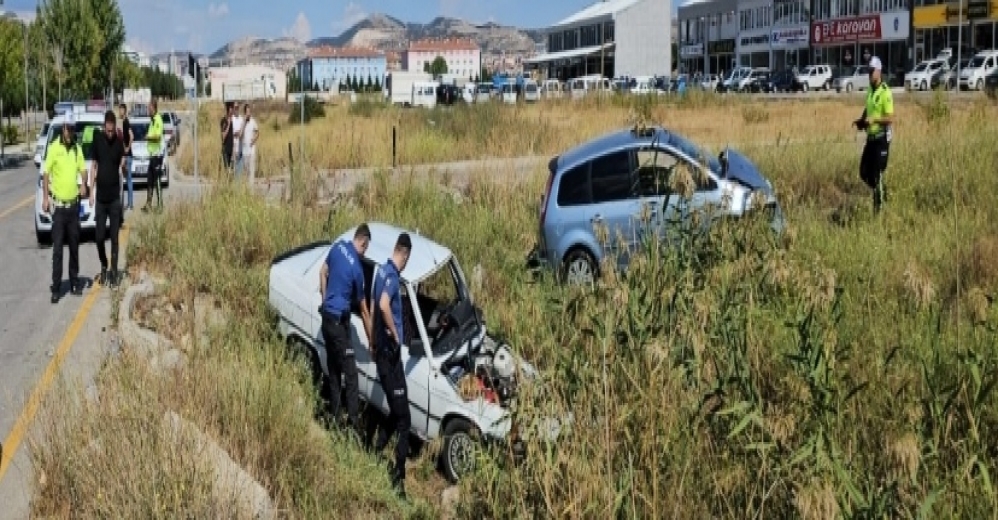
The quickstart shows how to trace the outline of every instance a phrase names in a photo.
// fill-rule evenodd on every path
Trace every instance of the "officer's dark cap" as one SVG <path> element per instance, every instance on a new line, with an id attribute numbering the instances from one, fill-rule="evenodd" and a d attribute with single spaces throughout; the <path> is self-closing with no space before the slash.
<path id="1" fill-rule="evenodd" d="M 115 124 L 116 122 L 116 116 L 113 110 L 107 110 L 105 113 L 104 118 L 104 122 L 106 123 L 110 123 Z"/>
<path id="2" fill-rule="evenodd" d="M 403 232 L 399 236 L 396 243 L 395 248 L 396 251 L 401 251 L 403 250 L 407 252 L 411 250 L 412 246 L 411 239 L 408 233 Z"/>

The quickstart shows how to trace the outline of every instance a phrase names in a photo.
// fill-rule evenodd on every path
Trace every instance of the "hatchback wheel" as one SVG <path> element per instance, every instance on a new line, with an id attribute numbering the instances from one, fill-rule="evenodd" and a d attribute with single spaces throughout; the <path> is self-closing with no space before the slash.
<path id="1" fill-rule="evenodd" d="M 563 278 L 568 285 L 577 286 L 590 286 L 595 283 L 596 275 L 596 264 L 591 254 L 583 249 L 576 249 L 569 253 L 564 262 L 563 269 Z"/>
<path id="2" fill-rule="evenodd" d="M 457 483 L 460 478 L 474 470 L 475 466 L 475 454 L 477 441 L 474 437 L 476 430 L 472 424 L 462 418 L 456 418 L 449 421 L 445 427 L 443 443 L 441 454 L 441 465 L 446 478 L 453 484 Z"/>

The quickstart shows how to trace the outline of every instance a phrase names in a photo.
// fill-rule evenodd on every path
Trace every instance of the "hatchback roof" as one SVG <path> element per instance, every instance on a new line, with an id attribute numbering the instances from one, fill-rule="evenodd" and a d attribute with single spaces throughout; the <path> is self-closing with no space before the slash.
<path id="1" fill-rule="evenodd" d="M 663 144 L 678 145 L 672 136 L 687 141 L 679 135 L 673 133 L 661 126 L 648 127 L 646 132 L 638 133 L 631 127 L 612 132 L 582 144 L 561 154 L 558 160 L 559 170 L 571 167 L 593 157 L 601 155 L 609 151 L 633 144 L 650 144 L 656 141 Z"/>

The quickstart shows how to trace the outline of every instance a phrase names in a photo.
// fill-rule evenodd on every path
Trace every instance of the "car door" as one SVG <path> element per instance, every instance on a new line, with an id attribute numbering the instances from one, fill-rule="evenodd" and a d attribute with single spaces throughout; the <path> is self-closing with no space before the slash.
<path id="1" fill-rule="evenodd" d="M 676 218 L 676 206 L 680 197 L 670 192 L 669 185 L 672 168 L 675 164 L 675 158 L 666 152 L 663 147 L 642 146 L 635 153 L 636 165 L 635 190 L 639 203 L 639 217 L 637 221 L 640 239 L 669 240 L 668 234 L 669 224 Z"/>
<path id="2" fill-rule="evenodd" d="M 676 241 L 694 224 L 705 230 L 714 216 L 709 205 L 721 203 L 718 185 L 711 177 L 708 168 L 695 158 L 687 155 L 680 149 L 667 145 L 661 148 L 661 155 L 658 162 L 661 168 L 665 170 L 667 178 L 664 195 L 666 199 L 664 210 L 658 213 L 658 232 L 663 241 Z M 669 187 L 672 175 L 689 175 L 692 191 L 687 199 Z"/>
<path id="3" fill-rule="evenodd" d="M 589 218 L 593 231 L 602 250 L 602 258 L 615 261 L 620 268 L 625 267 L 635 249 L 639 244 L 637 221 L 641 208 L 638 198 L 634 196 L 632 176 L 632 150 L 628 148 L 621 148 L 594 158 L 591 162 L 590 180 L 592 203 L 589 207 Z"/>
<path id="4" fill-rule="evenodd" d="M 403 285 L 403 313 L 406 317 L 405 344 L 401 349 L 401 358 L 406 379 L 410 413 L 412 427 L 416 430 L 421 438 L 426 438 L 429 416 L 429 384 L 431 372 L 431 366 L 426 353 L 429 343 L 423 336 L 419 326 L 412 326 L 422 321 L 418 313 L 418 302 L 416 298 L 417 291 L 407 280 Z M 423 346 L 419 354 L 412 354 L 409 346 L 415 341 L 419 341 Z"/>

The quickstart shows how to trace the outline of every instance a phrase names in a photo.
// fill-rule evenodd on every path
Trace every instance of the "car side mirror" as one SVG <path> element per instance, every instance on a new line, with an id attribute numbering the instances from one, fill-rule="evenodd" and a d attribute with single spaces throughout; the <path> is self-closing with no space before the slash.
<path id="1" fill-rule="evenodd" d="M 425 348 L 422 339 L 412 339 L 408 345 L 409 353 L 410 357 L 426 357 Z"/>

